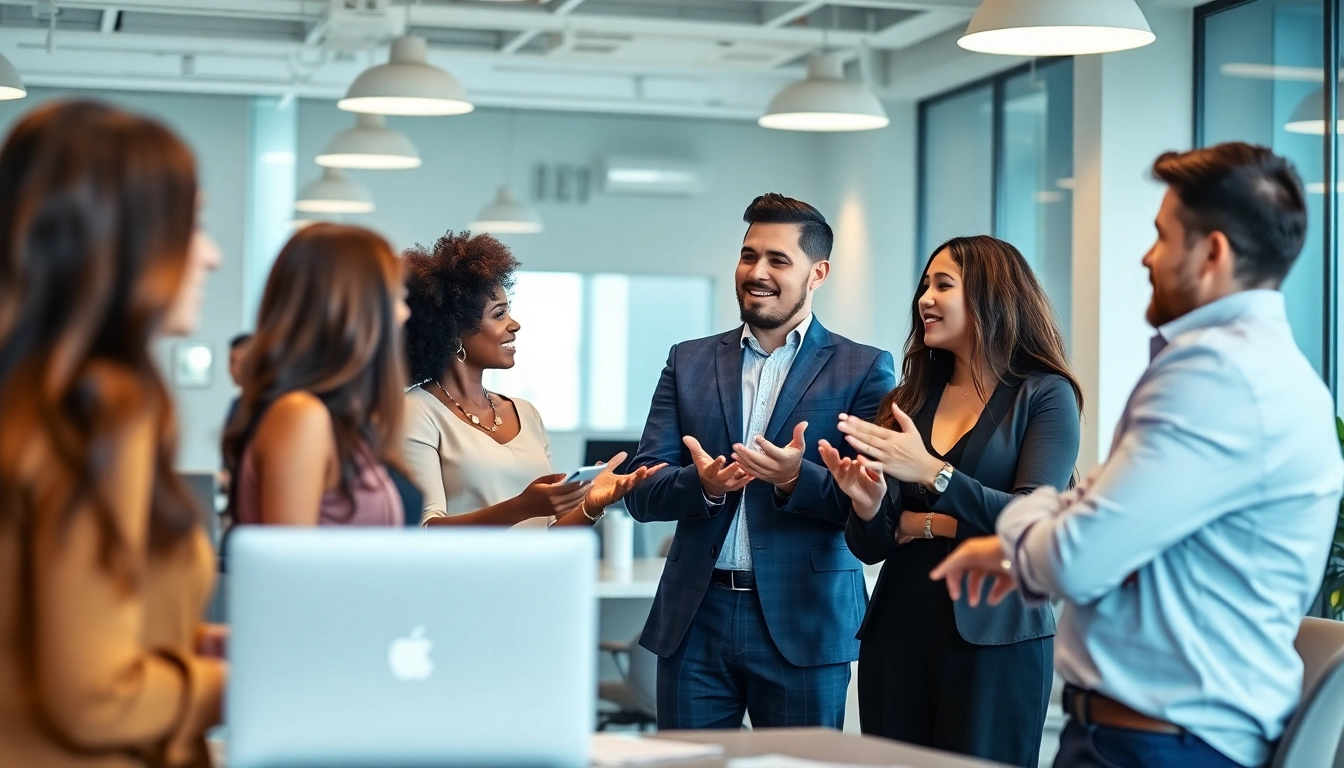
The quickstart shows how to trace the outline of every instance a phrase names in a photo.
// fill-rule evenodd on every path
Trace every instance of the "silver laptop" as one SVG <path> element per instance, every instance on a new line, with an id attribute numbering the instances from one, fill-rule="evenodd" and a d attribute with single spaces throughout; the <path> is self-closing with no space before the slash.
<path id="1" fill-rule="evenodd" d="M 586 766 L 595 717 L 597 623 L 595 538 L 590 530 L 529 532 L 508 530 L 312 529 L 253 527 L 234 531 L 229 546 L 230 681 L 226 697 L 227 760 L 230 768 L 295 768 L 303 766 Z"/>

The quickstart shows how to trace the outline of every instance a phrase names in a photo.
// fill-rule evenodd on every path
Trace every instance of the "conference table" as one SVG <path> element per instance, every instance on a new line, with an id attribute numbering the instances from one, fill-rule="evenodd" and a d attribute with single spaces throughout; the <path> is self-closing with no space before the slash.
<path id="1" fill-rule="evenodd" d="M 646 734 L 646 738 L 663 738 L 686 742 L 718 744 L 725 749 L 722 755 L 706 759 L 689 759 L 642 764 L 648 768 L 726 768 L 733 759 L 773 755 L 780 755 L 832 764 L 826 767 L 845 765 L 882 766 L 894 768 L 1008 768 L 1000 764 L 878 738 L 846 733 L 824 728 L 787 728 L 725 731 L 665 731 L 653 734 Z M 227 768 L 226 749 L 223 742 L 211 742 L 215 767 Z"/>
<path id="2" fill-rule="evenodd" d="M 671 768 L 725 768 L 733 759 L 766 755 L 780 755 L 833 764 L 882 766 L 912 768 L 1005 768 L 1000 764 L 869 736 L 845 733 L 825 728 L 788 728 L 726 731 L 662 731 L 650 736 L 680 741 L 717 744 L 724 748 L 724 754 L 711 759 L 697 759 L 649 764 Z"/>

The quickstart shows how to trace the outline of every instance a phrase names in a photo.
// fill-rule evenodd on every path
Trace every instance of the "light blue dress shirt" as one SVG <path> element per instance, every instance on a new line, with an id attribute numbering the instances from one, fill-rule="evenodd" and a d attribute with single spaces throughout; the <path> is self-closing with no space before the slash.
<path id="1" fill-rule="evenodd" d="M 757 436 L 763 436 L 782 388 L 813 319 L 811 312 L 786 338 L 786 343 L 767 355 L 748 327 L 744 324 L 741 338 L 742 352 L 742 376 L 743 444 L 752 450 L 759 450 L 754 441 Z M 745 495 L 743 493 L 716 563 L 716 568 L 726 570 L 752 570 L 752 563 L 749 534 L 745 513 Z"/>
<path id="2" fill-rule="evenodd" d="M 1063 495 L 1045 488 L 1008 506 L 996 526 L 1026 596 L 1047 594 L 1067 600 L 1056 636 L 1056 668 L 1067 682 L 1102 693 L 1141 712 L 1182 726 L 1242 765 L 1263 765 L 1299 701 L 1303 666 L 1293 644 L 1301 620 L 1319 587 L 1334 529 L 1344 475 L 1330 394 L 1292 339 L 1281 292 L 1243 291 L 1204 306 L 1160 327 L 1153 360 L 1132 393 L 1116 431 L 1109 459 L 1080 487 Z"/>

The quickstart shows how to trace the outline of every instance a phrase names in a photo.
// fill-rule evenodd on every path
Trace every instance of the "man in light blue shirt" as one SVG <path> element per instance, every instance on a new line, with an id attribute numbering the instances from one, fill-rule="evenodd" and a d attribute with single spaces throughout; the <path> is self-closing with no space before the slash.
<path id="1" fill-rule="evenodd" d="M 1068 494 L 1044 488 L 1004 509 L 995 536 L 969 540 L 933 572 L 957 599 L 966 574 L 968 599 L 977 604 L 986 578 L 994 579 L 990 603 L 1017 587 L 1028 599 L 1062 598 L 1066 603 L 1056 638 L 1056 667 L 1066 682 L 1065 709 L 1071 718 L 1061 738 L 1056 768 L 1084 766 L 1258 766 L 1266 764 L 1300 698 L 1303 668 L 1292 641 L 1320 583 L 1334 529 L 1344 476 L 1330 394 L 1293 340 L 1279 286 L 1300 251 L 1307 223 L 1301 182 L 1289 164 L 1265 148 L 1235 143 L 1159 157 L 1152 174 L 1169 186 L 1156 221 L 1159 239 L 1143 260 L 1154 287 L 1147 320 L 1156 327 L 1152 362 L 1133 391 L 1116 431 L 1108 461 Z"/>

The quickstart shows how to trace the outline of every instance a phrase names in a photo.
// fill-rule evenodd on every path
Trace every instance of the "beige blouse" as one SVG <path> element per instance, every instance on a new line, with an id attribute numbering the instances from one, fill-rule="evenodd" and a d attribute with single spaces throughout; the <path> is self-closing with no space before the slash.
<path id="1" fill-rule="evenodd" d="M 511 398 L 519 415 L 521 427 L 519 434 L 502 445 L 477 427 L 467 424 L 431 393 L 418 386 L 409 390 L 406 396 L 405 459 L 413 478 L 423 492 L 422 524 L 430 518 L 470 513 L 517 496 L 538 478 L 553 473 L 549 439 L 540 416 L 534 406 L 523 399 Z M 531 518 L 518 526 L 545 527 L 548 518 Z"/>

